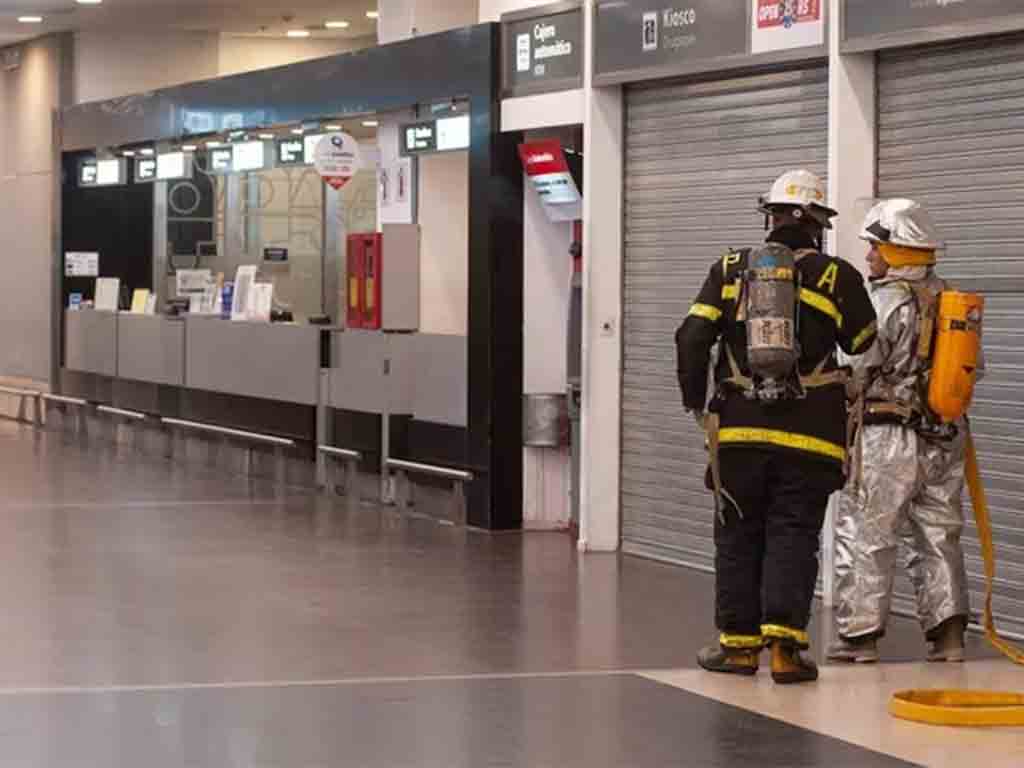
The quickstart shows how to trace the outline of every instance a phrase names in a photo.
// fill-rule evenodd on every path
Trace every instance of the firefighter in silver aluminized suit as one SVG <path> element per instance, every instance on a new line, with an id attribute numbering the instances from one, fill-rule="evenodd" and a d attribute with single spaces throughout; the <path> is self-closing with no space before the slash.
<path id="1" fill-rule="evenodd" d="M 835 538 L 838 641 L 827 651 L 830 660 L 871 663 L 878 660 L 877 640 L 885 633 L 898 556 L 902 546 L 916 594 L 919 621 L 931 645 L 930 661 L 962 661 L 969 605 L 961 535 L 964 523 L 962 501 L 964 487 L 966 419 L 944 427 L 927 406 L 932 330 L 936 303 L 946 284 L 933 272 L 939 243 L 933 224 L 919 204 L 905 198 L 879 202 L 867 215 L 861 237 L 872 245 L 868 256 L 872 300 L 878 316 L 878 337 L 872 348 L 861 357 L 848 359 L 865 409 L 848 485 L 839 496 Z"/>

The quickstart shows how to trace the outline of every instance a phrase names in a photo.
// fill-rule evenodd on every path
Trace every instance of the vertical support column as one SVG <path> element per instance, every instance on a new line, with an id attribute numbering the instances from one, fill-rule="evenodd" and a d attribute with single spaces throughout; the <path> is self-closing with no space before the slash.
<path id="1" fill-rule="evenodd" d="M 623 245 L 624 104 L 622 87 L 593 88 L 593 47 L 587 46 L 585 63 L 584 188 L 584 257 L 581 446 L 581 513 L 579 547 L 581 551 L 617 551 L 620 533 L 621 371 L 622 357 L 621 340 Z M 587 39 L 594 39 L 595 0 L 588 0 L 585 17 Z"/>
<path id="2" fill-rule="evenodd" d="M 876 191 L 877 149 L 877 116 L 876 59 L 873 53 L 844 54 L 840 52 L 843 4 L 840 0 L 829 0 L 829 43 L 830 57 L 829 80 L 829 205 L 839 212 L 834 229 L 828 233 L 828 251 L 845 259 L 866 273 L 866 248 L 859 238 L 862 220 Z M 834 496 L 830 503 L 822 536 L 821 560 L 824 604 L 832 607 L 834 600 L 834 540 L 836 500 Z"/>
<path id="3" fill-rule="evenodd" d="M 154 182 L 153 248 L 152 271 L 153 289 L 157 297 L 157 305 L 162 307 L 168 298 L 167 293 L 168 249 L 168 182 L 164 181 Z"/>

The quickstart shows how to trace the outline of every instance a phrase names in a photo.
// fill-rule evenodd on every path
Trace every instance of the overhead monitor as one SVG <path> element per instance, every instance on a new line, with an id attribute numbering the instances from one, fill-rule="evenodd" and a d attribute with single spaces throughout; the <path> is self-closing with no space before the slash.
<path id="1" fill-rule="evenodd" d="M 306 165 L 305 140 L 299 137 L 289 138 L 279 139 L 276 144 L 277 150 L 276 161 L 278 166 L 285 166 Z"/>
<path id="2" fill-rule="evenodd" d="M 430 121 L 402 126 L 402 142 L 401 149 L 403 154 L 414 154 L 432 152 L 437 151 L 436 125 L 434 121 Z"/>
<path id="3" fill-rule="evenodd" d="M 213 174 L 228 174 L 232 171 L 233 157 L 233 152 L 231 147 L 209 149 L 208 157 L 208 171 Z"/>
<path id="4" fill-rule="evenodd" d="M 447 151 L 468 149 L 470 145 L 470 118 L 468 114 L 446 118 L 439 118 L 436 122 L 436 142 L 438 151 Z"/>
<path id="5" fill-rule="evenodd" d="M 316 147 L 325 135 L 326 134 L 321 133 L 317 134 L 312 134 L 304 137 L 304 148 L 305 162 L 308 166 L 314 164 Z"/>
<path id="6" fill-rule="evenodd" d="M 266 144 L 262 141 L 254 141 L 234 144 L 232 148 L 233 152 L 233 160 L 232 167 L 235 172 L 259 171 L 265 168 L 267 164 L 266 151 Z"/>
<path id="7" fill-rule="evenodd" d="M 86 183 L 85 186 L 117 186 L 127 183 L 127 166 L 125 158 L 98 160 L 93 165 L 94 171 L 86 171 L 86 165 L 81 166 L 85 178 L 93 177 L 94 181 L 90 184 Z"/>
<path id="8" fill-rule="evenodd" d="M 191 163 L 192 155 L 184 152 L 174 152 L 159 155 L 157 159 L 157 178 L 160 180 L 177 180 L 190 178 L 192 168 Z"/>
<path id="9" fill-rule="evenodd" d="M 82 161 L 79 166 L 78 181 L 79 186 L 86 187 L 96 186 L 97 180 L 97 165 L 95 160 L 90 160 L 86 161 Z"/>
<path id="10" fill-rule="evenodd" d="M 157 160 L 154 158 L 137 158 L 134 164 L 134 179 L 135 183 L 147 183 L 155 181 L 157 177 Z"/>

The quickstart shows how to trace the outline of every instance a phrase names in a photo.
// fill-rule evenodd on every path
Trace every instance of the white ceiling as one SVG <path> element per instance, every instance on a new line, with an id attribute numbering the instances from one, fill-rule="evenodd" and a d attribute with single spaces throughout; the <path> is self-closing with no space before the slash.
<path id="1" fill-rule="evenodd" d="M 127 0 L 106 0 L 99 6 L 82 6 L 71 0 L 0 0 L 0 46 L 39 36 L 50 32 L 72 30 L 151 31 L 211 31 L 235 35 L 282 36 L 290 29 L 310 28 L 314 37 L 363 37 L 376 34 L 376 22 L 366 17 L 366 11 L 376 9 L 377 0 L 287 0 L 276 2 L 272 0 Z M 347 20 L 352 26 L 343 30 L 324 30 L 323 22 Z M 43 24 L 21 24 L 16 19 L 22 15 L 39 15 L 44 17 Z"/>

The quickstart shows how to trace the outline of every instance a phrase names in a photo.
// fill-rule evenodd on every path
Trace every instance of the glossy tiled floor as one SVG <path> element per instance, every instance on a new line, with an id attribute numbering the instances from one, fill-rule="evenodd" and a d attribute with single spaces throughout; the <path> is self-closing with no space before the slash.
<path id="1" fill-rule="evenodd" d="M 692 670 L 695 651 L 711 634 L 711 577 L 641 560 L 602 555 L 579 558 L 568 538 L 558 534 L 496 535 L 457 530 L 367 505 L 355 509 L 302 492 L 276 494 L 272 488 L 77 443 L 0 422 L 0 613 L 6 621 L 0 664 L 0 765 L 62 766 L 633 765 L 898 765 L 878 751 L 927 764 L 928 754 L 895 747 L 908 734 L 881 728 L 885 685 L 858 670 L 827 670 L 822 683 L 788 695 L 765 682 L 710 679 Z M 919 659 L 923 645 L 910 622 L 896 622 L 884 648 L 893 659 Z M 823 713 L 844 703 L 848 695 L 861 702 L 850 733 Z"/>

